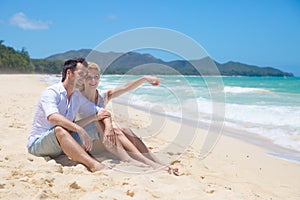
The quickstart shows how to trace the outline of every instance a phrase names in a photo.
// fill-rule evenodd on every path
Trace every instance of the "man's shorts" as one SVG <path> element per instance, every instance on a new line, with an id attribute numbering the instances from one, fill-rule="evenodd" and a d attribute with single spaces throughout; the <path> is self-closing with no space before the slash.
<path id="1" fill-rule="evenodd" d="M 28 149 L 29 153 L 30 153 L 36 156 L 49 156 L 53 158 L 54 158 L 62 154 L 63 154 L 63 152 L 55 135 L 54 127 L 43 134 L 37 139 L 35 141 Z M 71 136 L 81 145 L 82 145 L 82 142 L 80 138 L 78 133 L 74 132 L 70 132 Z"/>

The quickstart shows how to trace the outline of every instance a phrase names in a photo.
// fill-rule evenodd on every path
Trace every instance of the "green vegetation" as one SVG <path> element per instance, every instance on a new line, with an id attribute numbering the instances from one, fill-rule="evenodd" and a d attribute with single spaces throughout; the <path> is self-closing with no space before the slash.
<path id="1" fill-rule="evenodd" d="M 21 51 L 15 51 L 13 48 L 4 46 L 3 44 L 4 40 L 0 40 L 0 72 L 3 73 L 32 73 L 34 70 L 34 66 L 31 62 L 28 52 L 23 47 Z"/>
<path id="2" fill-rule="evenodd" d="M 63 61 L 59 60 L 54 60 L 36 59 L 31 59 L 32 64 L 35 66 L 34 72 L 36 73 L 57 74 L 61 73 L 62 65 L 63 65 Z"/>
<path id="3" fill-rule="evenodd" d="M 41 73 L 54 74 L 61 73 L 61 69 L 63 62 L 63 61 L 59 60 L 55 60 L 35 59 L 30 59 L 29 53 L 23 47 L 21 51 L 17 51 L 10 47 L 3 45 L 4 40 L 0 40 L 0 73 Z"/>
<path id="4" fill-rule="evenodd" d="M 271 67 L 260 67 L 231 61 L 223 64 L 218 63 L 207 57 L 203 59 L 190 61 L 183 60 L 179 60 L 168 62 L 156 58 L 149 54 L 143 54 L 132 52 L 124 53 L 119 53 L 109 52 L 105 53 L 96 51 L 89 49 L 84 49 L 76 51 L 70 51 L 60 54 L 53 55 L 44 59 L 30 59 L 28 52 L 23 47 L 21 51 L 17 51 L 10 47 L 3 46 L 3 40 L 0 40 L 0 73 L 37 73 L 60 74 L 63 61 L 75 57 L 87 57 L 88 61 L 96 62 L 101 67 L 103 74 L 127 74 L 142 75 L 146 74 L 159 75 L 214 75 L 237 76 L 293 76 L 293 73 L 287 73 Z M 210 66 L 216 66 L 219 72 L 217 72 Z"/>

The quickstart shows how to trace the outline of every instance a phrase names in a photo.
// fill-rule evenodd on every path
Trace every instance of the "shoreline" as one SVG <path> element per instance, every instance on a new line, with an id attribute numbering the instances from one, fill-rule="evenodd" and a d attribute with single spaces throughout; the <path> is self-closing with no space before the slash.
<path id="1" fill-rule="evenodd" d="M 291 162 L 298 164 L 300 164 L 300 153 L 299 151 L 284 147 L 274 143 L 269 139 L 256 134 L 245 131 L 246 130 L 237 129 L 224 125 L 224 121 L 223 123 L 220 135 L 223 135 L 233 138 L 255 145 L 266 150 L 265 155 L 271 156 Z M 180 123 L 187 123 L 188 125 L 195 126 L 200 129 L 205 130 L 209 129 L 210 125 L 204 122 L 198 121 L 193 121 L 189 119 L 182 119 L 178 117 L 160 113 L 154 111 L 153 110 L 151 114 L 159 116 L 165 116 L 169 119 L 175 122 Z M 146 109 L 139 106 L 130 105 L 126 105 L 121 102 L 112 102 L 115 104 L 119 104 L 124 106 L 128 106 L 134 109 L 141 110 L 139 111 L 147 112 Z"/>
<path id="2" fill-rule="evenodd" d="M 45 75 L 0 75 L 0 123 L 2 128 L 0 132 L 1 139 L 0 144 L 0 199 L 7 199 L 124 199 L 199 199 L 210 200 L 214 199 L 249 200 L 256 199 L 260 200 L 267 199 L 277 200 L 286 199 L 300 199 L 300 165 L 270 156 L 266 155 L 266 149 L 244 141 L 223 134 L 216 138 L 217 143 L 212 143 L 213 149 L 203 158 L 199 157 L 207 135 L 206 131 L 202 129 L 195 129 L 186 124 L 182 130 L 182 124 L 169 119 L 157 117 L 153 114 L 148 113 L 128 107 L 119 106 L 113 116 L 122 123 L 128 124 L 137 134 L 142 137 L 147 146 L 161 159 L 170 162 L 179 169 L 179 176 L 171 175 L 162 170 L 151 171 L 134 167 L 130 164 L 121 162 L 112 158 L 107 158 L 100 152 L 99 156 L 104 158 L 104 162 L 112 162 L 116 164 L 116 169 L 103 171 L 91 174 L 82 164 L 73 165 L 33 156 L 27 153 L 26 147 L 27 139 L 33 119 L 34 110 L 40 94 L 48 84 L 39 80 Z M 174 141 L 186 147 L 171 146 Z M 194 131 L 194 137 L 188 137 L 189 130 Z"/>

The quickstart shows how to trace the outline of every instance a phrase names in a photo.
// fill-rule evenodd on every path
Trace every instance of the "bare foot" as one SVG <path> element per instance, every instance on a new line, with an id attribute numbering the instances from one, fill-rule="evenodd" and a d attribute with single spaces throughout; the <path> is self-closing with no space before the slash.
<path id="1" fill-rule="evenodd" d="M 150 166 L 148 165 L 147 165 L 141 162 L 137 161 L 133 159 L 130 160 L 124 161 L 132 164 L 135 166 L 145 168 Z"/>
<path id="2" fill-rule="evenodd" d="M 91 172 L 95 172 L 105 170 L 111 169 L 116 166 L 112 165 L 107 165 L 99 163 L 97 164 L 95 164 L 97 165 L 90 169 Z"/>
<path id="3" fill-rule="evenodd" d="M 163 165 L 156 163 L 154 163 L 151 165 L 153 169 L 160 169 L 164 166 Z"/>

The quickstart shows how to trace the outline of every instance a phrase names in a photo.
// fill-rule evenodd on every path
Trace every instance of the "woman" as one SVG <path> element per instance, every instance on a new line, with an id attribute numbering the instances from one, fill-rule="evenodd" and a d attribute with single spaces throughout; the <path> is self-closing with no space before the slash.
<path id="1" fill-rule="evenodd" d="M 136 136 L 130 129 L 126 128 L 114 127 L 114 131 L 116 135 L 116 148 L 112 148 L 104 143 L 105 147 L 111 152 L 117 156 L 123 161 L 134 162 L 138 161 L 150 166 L 156 169 L 162 167 L 166 165 L 159 160 L 146 146 L 141 139 Z M 95 63 L 88 63 L 88 72 L 84 82 L 83 86 L 80 90 L 85 97 L 96 104 L 105 108 L 106 104 L 112 99 L 117 97 L 131 90 L 133 90 L 141 85 L 146 81 L 155 86 L 159 85 L 160 79 L 155 77 L 147 76 L 134 80 L 129 82 L 123 86 L 113 89 L 103 93 L 100 93 L 97 89 L 100 79 L 100 70 L 99 66 Z M 98 139 L 102 132 L 103 128 L 103 124 L 95 124 L 97 130 L 96 132 L 93 124 L 88 125 L 86 128 L 87 131 L 93 139 Z M 178 169 L 172 169 L 171 167 L 167 167 L 167 171 L 176 174 Z M 102 131 L 100 128 L 101 125 Z"/>

